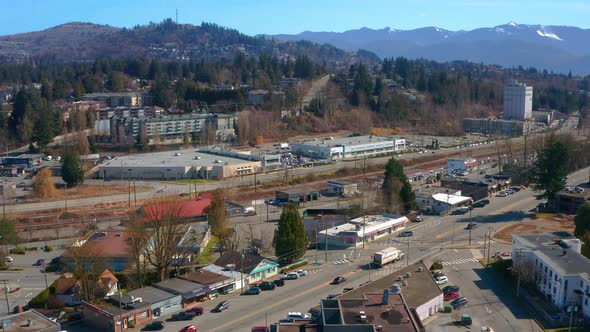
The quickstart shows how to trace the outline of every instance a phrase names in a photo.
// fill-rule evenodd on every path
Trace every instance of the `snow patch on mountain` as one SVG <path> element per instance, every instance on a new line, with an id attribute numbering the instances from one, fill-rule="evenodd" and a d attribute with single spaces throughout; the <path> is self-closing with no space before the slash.
<path id="1" fill-rule="evenodd" d="M 548 33 L 543 31 L 537 30 L 537 34 L 542 37 L 550 38 L 561 41 L 564 39 L 562 39 L 557 35 L 552 33 Z"/>

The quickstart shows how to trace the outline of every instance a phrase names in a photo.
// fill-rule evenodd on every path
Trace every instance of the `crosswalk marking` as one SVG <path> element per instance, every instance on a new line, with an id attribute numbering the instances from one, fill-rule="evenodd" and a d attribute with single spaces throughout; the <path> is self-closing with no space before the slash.
<path id="1" fill-rule="evenodd" d="M 463 259 L 457 259 L 455 260 L 442 262 L 443 266 L 455 265 L 462 264 L 470 263 L 474 263 L 478 262 L 478 259 L 476 258 L 467 258 Z"/>
<path id="2" fill-rule="evenodd" d="M 333 260 L 333 264 L 337 264 L 336 265 L 349 263 L 348 259 L 343 259 L 334 261 Z"/>

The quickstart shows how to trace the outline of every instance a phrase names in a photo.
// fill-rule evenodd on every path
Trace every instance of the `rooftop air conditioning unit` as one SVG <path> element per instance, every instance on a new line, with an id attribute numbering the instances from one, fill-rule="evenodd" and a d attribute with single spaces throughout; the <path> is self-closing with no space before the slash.
<path id="1" fill-rule="evenodd" d="M 397 280 L 402 281 L 404 279 L 403 276 L 398 276 Z"/>
<path id="2" fill-rule="evenodd" d="M 410 278 L 411 277 L 411 273 L 409 272 L 407 272 L 405 276 L 405 278 Z"/>
<path id="3" fill-rule="evenodd" d="M 422 272 L 423 271 L 423 267 L 418 267 L 418 272 Z"/>

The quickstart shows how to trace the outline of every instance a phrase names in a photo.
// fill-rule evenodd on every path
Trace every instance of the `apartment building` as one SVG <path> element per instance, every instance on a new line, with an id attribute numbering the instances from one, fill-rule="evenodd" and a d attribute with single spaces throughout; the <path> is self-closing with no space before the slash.
<path id="1" fill-rule="evenodd" d="M 590 260 L 581 254 L 582 241 L 565 232 L 556 232 L 554 233 L 512 235 L 512 245 L 513 269 L 518 272 L 519 277 L 535 284 L 540 292 L 544 295 L 546 300 L 560 309 L 565 311 L 573 307 L 581 315 L 586 319 L 590 319 Z"/>
<path id="2" fill-rule="evenodd" d="M 510 80 L 504 88 L 504 99 L 503 118 L 506 119 L 526 120 L 532 118 L 532 109 L 533 87 L 519 82 L 516 80 Z"/>

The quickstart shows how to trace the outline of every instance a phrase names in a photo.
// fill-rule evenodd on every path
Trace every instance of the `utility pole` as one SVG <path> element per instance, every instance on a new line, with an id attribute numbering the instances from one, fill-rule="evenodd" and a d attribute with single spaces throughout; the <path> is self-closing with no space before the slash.
<path id="1" fill-rule="evenodd" d="M 43 272 L 45 284 L 46 288 L 48 288 L 47 273 L 46 268 L 46 264 L 43 260 L 43 265 L 42 263 L 43 268 Z M 47 243 L 46 246 L 47 248 Z"/>
<path id="2" fill-rule="evenodd" d="M 133 190 L 134 202 L 134 206 L 137 207 L 137 203 L 136 190 L 136 182 L 134 179 L 133 184 Z M 190 190 L 189 191 L 190 193 Z"/>
<path id="3" fill-rule="evenodd" d="M 66 183 L 64 187 L 65 193 L 65 211 L 67 214 L 67 185 Z"/>
<path id="4" fill-rule="evenodd" d="M 241 294 L 244 294 L 244 288 L 243 271 L 243 267 L 244 255 L 242 252 L 241 256 L 240 265 L 240 269 L 241 287 Z"/>
<path id="5" fill-rule="evenodd" d="M 128 206 L 131 207 L 131 181 L 129 175 L 128 178 Z"/>
<path id="6" fill-rule="evenodd" d="M 472 222 L 472 209 L 470 209 L 469 212 L 469 230 L 469 246 L 471 246 L 472 240 L 472 227 L 473 229 Z"/>
<path id="7" fill-rule="evenodd" d="M 316 226 L 316 237 L 315 242 L 316 240 L 316 246 L 315 265 L 318 265 L 318 255 L 319 247 L 318 249 L 319 231 L 319 227 L 320 219 L 317 219 Z"/>
<path id="8" fill-rule="evenodd" d="M 406 261 L 406 266 L 409 266 L 409 259 L 410 247 L 410 243 L 409 236 L 407 240 L 407 244 Z"/>
<path id="9" fill-rule="evenodd" d="M 10 309 L 9 301 L 8 296 L 9 290 L 6 283 L 9 280 L 4 279 L 0 281 L 2 281 L 4 285 L 5 297 L 7 309 L 8 316 L 9 315 L 11 314 Z"/>
<path id="10" fill-rule="evenodd" d="M 328 246 L 327 242 L 328 236 L 328 229 L 326 226 L 325 240 L 324 238 L 325 260 L 326 264 L 328 261 L 328 252 L 327 250 Z"/>
<path id="11" fill-rule="evenodd" d="M 491 240 L 492 228 L 489 228 L 488 243 L 487 260 L 487 265 L 489 265 L 490 256 L 491 248 Z"/>

